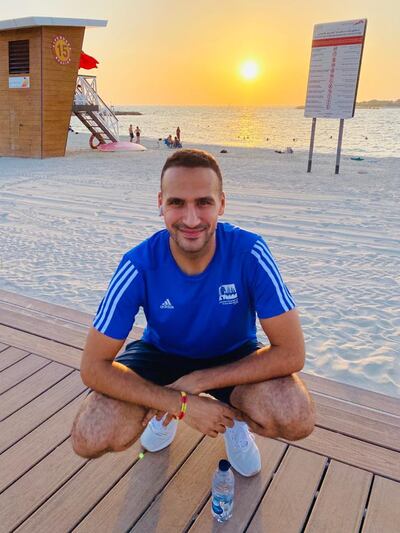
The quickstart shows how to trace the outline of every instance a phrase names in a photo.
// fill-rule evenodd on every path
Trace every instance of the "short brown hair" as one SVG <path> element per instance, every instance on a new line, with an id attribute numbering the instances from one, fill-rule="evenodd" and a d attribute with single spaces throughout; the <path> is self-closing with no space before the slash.
<path id="1" fill-rule="evenodd" d="M 222 192 L 222 174 L 219 166 L 215 158 L 209 153 L 203 150 L 191 149 L 180 149 L 173 153 L 166 161 L 161 172 L 160 186 L 162 189 L 162 181 L 166 170 L 172 167 L 182 167 L 193 168 L 200 167 L 212 169 L 217 175 L 219 182 L 220 189 Z"/>

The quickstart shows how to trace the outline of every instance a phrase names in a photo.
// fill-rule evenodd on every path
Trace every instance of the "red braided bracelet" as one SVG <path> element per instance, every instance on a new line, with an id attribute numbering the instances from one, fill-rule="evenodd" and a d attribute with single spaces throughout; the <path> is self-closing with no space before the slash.
<path id="1" fill-rule="evenodd" d="M 177 418 L 180 420 L 184 417 L 186 412 L 187 406 L 187 393 L 183 391 L 180 391 L 181 397 L 181 407 L 179 415 L 175 418 Z"/>

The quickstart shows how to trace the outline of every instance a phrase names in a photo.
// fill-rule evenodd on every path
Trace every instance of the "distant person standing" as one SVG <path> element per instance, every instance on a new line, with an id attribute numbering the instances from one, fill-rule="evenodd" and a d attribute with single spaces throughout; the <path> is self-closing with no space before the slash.
<path id="1" fill-rule="evenodd" d="M 133 128 L 132 124 L 130 124 L 129 129 L 130 142 L 133 142 L 134 135 Z"/>
<path id="2" fill-rule="evenodd" d="M 181 142 L 181 138 L 180 137 L 181 131 L 179 125 L 176 130 L 176 138 L 178 139 L 179 143 Z"/>
<path id="3" fill-rule="evenodd" d="M 140 144 L 140 139 L 141 131 L 138 125 L 135 130 L 136 139 L 136 143 Z"/>

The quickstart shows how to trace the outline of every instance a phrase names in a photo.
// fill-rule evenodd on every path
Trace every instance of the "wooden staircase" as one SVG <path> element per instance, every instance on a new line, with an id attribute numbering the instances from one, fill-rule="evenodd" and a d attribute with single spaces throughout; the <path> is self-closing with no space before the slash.
<path id="1" fill-rule="evenodd" d="M 96 77 L 92 76 L 78 76 L 76 86 L 73 108 L 73 113 L 84 125 L 99 142 L 101 144 L 105 144 L 111 142 L 117 142 L 119 138 L 118 120 L 111 109 L 105 103 L 100 97 L 97 92 Z M 94 147 L 92 141 L 90 146 Z"/>

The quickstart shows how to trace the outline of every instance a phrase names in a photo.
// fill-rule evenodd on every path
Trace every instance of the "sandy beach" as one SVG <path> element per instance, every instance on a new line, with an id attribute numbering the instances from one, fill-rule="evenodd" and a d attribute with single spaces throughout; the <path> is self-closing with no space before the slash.
<path id="1" fill-rule="evenodd" d="M 191 147 L 205 148 L 218 157 L 224 175 L 227 206 L 224 219 L 260 234 L 266 239 L 297 302 L 305 332 L 308 356 L 306 371 L 394 396 L 400 397 L 400 286 L 399 238 L 400 234 L 400 160 L 396 158 L 367 158 L 363 161 L 354 161 L 343 155 L 339 176 L 334 175 L 335 155 L 315 155 L 312 174 L 306 174 L 307 152 L 295 150 L 295 154 L 278 154 L 268 149 L 191 145 Z M 0 158 L 0 182 L 1 288 L 94 313 L 121 254 L 163 226 L 156 207 L 160 168 L 170 152 L 152 139 L 144 138 L 145 152 L 99 153 L 88 148 L 88 134 L 70 135 L 66 157 L 44 160 Z M 139 316 L 138 323 L 144 324 L 144 316 Z M 224 147 L 229 153 L 219 154 Z"/>

